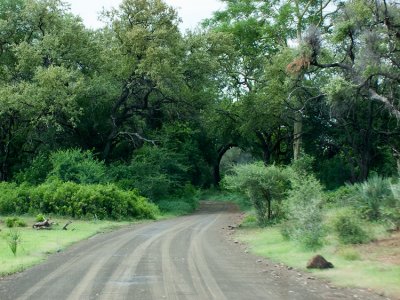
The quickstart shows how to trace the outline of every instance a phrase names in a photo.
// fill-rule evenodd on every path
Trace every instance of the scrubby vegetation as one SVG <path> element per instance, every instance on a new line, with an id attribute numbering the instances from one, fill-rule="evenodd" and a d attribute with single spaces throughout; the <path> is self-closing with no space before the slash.
<path id="1" fill-rule="evenodd" d="M 21 214 L 39 212 L 77 218 L 92 218 L 95 216 L 100 219 L 108 218 L 112 219 L 135 218 L 155 218 L 157 211 L 157 207 L 149 202 L 135 191 L 125 191 L 112 184 L 102 185 L 86 185 L 69 182 L 62 182 L 57 180 L 53 180 L 34 187 L 30 186 L 18 186 L 14 184 L 9 184 L 3 183 L 0 187 L 0 214 Z"/>
<path id="2" fill-rule="evenodd" d="M 282 205 L 282 201 L 289 188 L 290 182 L 290 176 L 286 169 L 278 167 L 274 165 L 265 167 L 262 162 L 257 163 L 241 165 L 236 166 L 233 170 L 233 175 L 229 175 L 224 178 L 224 186 L 229 189 L 236 191 L 244 191 L 251 201 L 257 213 L 257 219 L 260 226 L 264 226 L 269 222 L 282 217 L 283 212 Z"/>
<path id="3" fill-rule="evenodd" d="M 375 238 L 374 233 L 369 229 L 376 224 L 381 224 L 388 229 L 396 229 L 398 225 L 399 203 L 398 184 L 396 180 L 385 179 L 375 176 L 362 183 L 344 186 L 335 191 L 324 191 L 324 187 L 313 174 L 312 169 L 313 160 L 307 155 L 286 167 L 266 166 L 261 163 L 235 166 L 232 173 L 224 178 L 224 187 L 240 191 L 246 195 L 252 204 L 257 217 L 258 225 L 278 224 L 282 235 L 286 238 L 294 241 L 307 249 L 319 249 L 326 243 L 330 243 L 329 236 L 336 237 L 339 242 L 345 245 L 365 243 Z M 245 227 L 249 223 L 246 218 L 244 222 Z"/>

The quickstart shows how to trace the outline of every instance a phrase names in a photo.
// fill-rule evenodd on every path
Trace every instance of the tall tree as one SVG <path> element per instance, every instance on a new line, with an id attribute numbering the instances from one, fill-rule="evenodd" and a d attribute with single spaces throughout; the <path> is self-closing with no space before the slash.
<path id="1" fill-rule="evenodd" d="M 34 153 L 38 147 L 49 147 L 66 139 L 59 139 L 64 131 L 74 127 L 80 114 L 80 109 L 77 103 L 77 98 L 83 88 L 84 77 L 88 73 L 91 64 L 90 43 L 90 34 L 83 26 L 79 18 L 70 15 L 61 1 L 55 0 L 48 1 L 23 0 L 19 1 L 2 1 L 0 7 L 0 142 L 0 180 L 8 179 L 12 165 L 22 162 L 25 154 Z"/>

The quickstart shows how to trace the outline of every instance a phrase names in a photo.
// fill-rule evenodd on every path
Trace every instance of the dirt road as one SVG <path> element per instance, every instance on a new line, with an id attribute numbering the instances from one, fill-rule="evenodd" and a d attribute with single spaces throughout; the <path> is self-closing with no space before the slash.
<path id="1" fill-rule="evenodd" d="M 319 299 L 383 299 L 382 297 L 359 290 L 337 289 L 297 271 L 288 269 L 245 253 L 242 248 L 227 238 L 227 226 L 231 224 L 237 215 L 228 204 L 204 203 L 201 211 L 196 214 L 180 218 L 127 228 L 111 233 L 99 235 L 76 245 L 64 252 L 51 256 L 47 262 L 22 273 L 0 280 L 0 299 L 56 299 L 191 299 L 228 299 L 252 299 L 302 299 L 306 300 Z"/>

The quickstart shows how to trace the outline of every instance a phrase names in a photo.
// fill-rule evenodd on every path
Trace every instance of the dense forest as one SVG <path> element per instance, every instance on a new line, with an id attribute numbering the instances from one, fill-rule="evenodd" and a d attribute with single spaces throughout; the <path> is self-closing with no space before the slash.
<path id="1" fill-rule="evenodd" d="M 90 204 L 82 204 L 78 210 L 58 203 L 55 196 L 45 205 L 25 198 L 33 191 L 43 200 L 51 189 L 60 189 L 67 194 L 82 188 L 81 195 L 97 193 L 129 198 L 125 193 L 140 194 L 167 207 L 172 204 L 164 199 L 184 197 L 199 188 L 218 187 L 223 176 L 220 171 L 221 160 L 231 148 L 238 148 L 256 162 L 253 167 L 283 168 L 298 161 L 310 165 L 316 180 L 327 190 L 334 190 L 344 185 L 359 183 L 373 177 L 398 177 L 400 166 L 400 8 L 395 1 L 352 0 L 348 1 L 321 0 L 270 1 L 248 0 L 223 0 L 225 8 L 206 20 L 195 30 L 182 33 L 178 28 L 180 20 L 177 11 L 160 0 L 124 0 L 118 8 L 103 12 L 104 27 L 98 30 L 86 29 L 80 18 L 72 14 L 66 4 L 59 0 L 0 0 L 0 178 L 3 195 L 16 193 L 19 188 L 19 204 L 2 205 L 3 213 L 36 209 L 80 216 L 90 213 Z M 224 184 L 228 188 L 235 185 L 235 180 L 228 176 Z M 117 217 L 105 208 L 98 214 Z M 123 216 L 129 208 L 128 204 L 119 211 Z"/>

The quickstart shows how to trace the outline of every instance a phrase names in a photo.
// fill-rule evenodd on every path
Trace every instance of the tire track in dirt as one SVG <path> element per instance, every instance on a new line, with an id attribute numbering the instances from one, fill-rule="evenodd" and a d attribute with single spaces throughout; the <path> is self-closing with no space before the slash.
<path id="1" fill-rule="evenodd" d="M 190 219 L 183 222 L 179 223 L 156 234 L 155 235 L 136 247 L 132 253 L 123 260 L 125 261 L 121 261 L 111 276 L 103 291 L 101 291 L 100 298 L 102 300 L 115 299 L 116 296 L 123 298 L 128 295 L 129 291 L 129 282 L 135 274 L 138 264 L 147 252 L 149 247 L 158 239 L 162 236 L 170 233 L 188 225 L 194 221 Z M 118 283 L 128 283 L 128 286 L 122 284 L 118 286 Z"/>
<path id="2" fill-rule="evenodd" d="M 153 299 L 198 300 L 212 299 L 223 300 L 263 299 L 274 300 L 285 300 L 354 299 L 355 294 L 360 295 L 359 299 L 380 300 L 385 298 L 366 291 L 332 288 L 322 281 L 316 279 L 308 280 L 306 275 L 294 270 L 289 271 L 285 268 L 277 267 L 275 263 L 253 256 L 223 236 L 228 234 L 227 226 L 233 224 L 238 215 L 232 206 L 220 203 L 202 202 L 201 211 L 194 215 L 132 227 L 101 235 L 80 243 L 61 253 L 53 255 L 43 264 L 11 277 L 0 280 L 0 300 L 27 299 L 31 300 L 54 299 L 58 300 L 103 299 L 125 299 L 146 300 Z"/>

